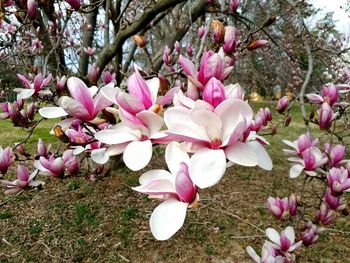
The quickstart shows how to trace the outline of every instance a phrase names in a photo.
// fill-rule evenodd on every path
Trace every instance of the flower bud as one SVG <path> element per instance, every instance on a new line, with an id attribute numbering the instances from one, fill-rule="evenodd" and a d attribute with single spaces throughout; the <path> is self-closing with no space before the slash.
<path id="1" fill-rule="evenodd" d="M 181 46 L 179 42 L 177 40 L 174 45 L 174 47 L 177 53 L 180 53 L 181 49 Z"/>
<path id="2" fill-rule="evenodd" d="M 322 95 L 324 99 L 324 101 L 329 103 L 330 107 L 331 106 L 335 103 L 338 102 L 339 98 L 339 92 L 337 87 L 333 85 L 328 85 L 330 86 L 324 85 L 322 91 Z"/>
<path id="3" fill-rule="evenodd" d="M 147 42 L 144 36 L 140 35 L 137 35 L 133 36 L 133 39 L 135 43 L 138 47 L 143 48 L 146 46 Z"/>
<path id="4" fill-rule="evenodd" d="M 319 117 L 319 125 L 321 129 L 328 129 L 336 116 L 333 111 L 329 104 L 326 102 L 324 103 L 323 103 L 318 111 Z"/>
<path id="5" fill-rule="evenodd" d="M 247 49 L 252 51 L 253 50 L 258 49 L 262 47 L 263 47 L 268 44 L 268 41 L 266 40 L 261 39 L 257 40 L 253 40 L 247 47 Z"/>
<path id="6" fill-rule="evenodd" d="M 238 32 L 235 27 L 231 26 L 226 26 L 225 29 L 224 43 L 223 47 L 224 51 L 228 54 L 232 54 L 235 51 L 237 42 L 238 34 Z"/>
<path id="7" fill-rule="evenodd" d="M 27 3 L 27 8 L 28 12 L 27 10 L 28 17 L 32 20 L 34 20 L 36 18 L 37 14 L 37 4 L 35 0 L 28 0 Z"/>
<path id="8" fill-rule="evenodd" d="M 315 243 L 318 239 L 319 230 L 316 225 L 315 225 L 310 221 L 308 221 L 304 226 L 304 230 L 301 235 L 301 240 L 302 240 L 304 245 L 307 246 L 309 246 Z"/>
<path id="9" fill-rule="evenodd" d="M 288 103 L 289 101 L 288 96 L 286 96 L 282 97 L 281 99 L 279 99 L 277 107 L 277 111 L 282 114 L 287 108 L 288 107 Z"/>
<path id="10" fill-rule="evenodd" d="M 234 12 L 238 9 L 239 5 L 239 0 L 231 0 L 229 6 L 230 10 Z"/>
<path id="11" fill-rule="evenodd" d="M 329 209 L 325 203 L 322 203 L 320 207 L 320 208 L 319 212 L 318 210 L 315 216 L 315 222 L 317 223 L 321 223 L 324 225 L 328 225 L 332 223 L 336 218 L 336 214 L 334 210 Z"/>
<path id="12" fill-rule="evenodd" d="M 198 37 L 201 39 L 204 35 L 206 30 L 205 31 L 205 27 L 203 25 L 198 28 L 198 32 L 196 33 L 198 33 Z"/>
<path id="13" fill-rule="evenodd" d="M 224 25 L 221 21 L 217 20 L 212 20 L 211 24 L 211 28 L 213 33 L 213 35 L 215 42 L 220 43 L 222 43 L 224 40 L 225 33 L 225 29 Z"/>

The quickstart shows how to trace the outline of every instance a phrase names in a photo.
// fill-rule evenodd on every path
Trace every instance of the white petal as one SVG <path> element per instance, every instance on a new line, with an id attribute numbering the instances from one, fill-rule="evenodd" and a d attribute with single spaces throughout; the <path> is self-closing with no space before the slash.
<path id="1" fill-rule="evenodd" d="M 136 187 L 132 187 L 132 189 L 141 193 L 143 193 L 151 195 L 162 195 L 171 193 L 176 194 L 176 190 L 174 185 L 173 182 L 170 181 L 166 179 L 158 179 L 158 180 L 151 182 L 153 183 L 138 186 Z"/>
<path id="2" fill-rule="evenodd" d="M 135 171 L 139 170 L 143 168 L 150 162 L 152 155 L 152 144 L 150 140 L 146 140 L 144 141 L 134 141 L 128 144 L 124 151 L 123 158 L 125 165 L 130 169 L 134 171 Z"/>
<path id="3" fill-rule="evenodd" d="M 39 113 L 42 117 L 47 118 L 57 118 L 62 117 L 68 115 L 68 113 L 64 111 L 61 107 L 45 107 L 40 109 L 39 108 Z"/>
<path id="4" fill-rule="evenodd" d="M 266 236 L 274 243 L 278 245 L 280 245 L 280 236 L 279 234 L 275 229 L 271 228 L 267 228 L 265 232 Z"/>
<path id="5" fill-rule="evenodd" d="M 129 143 L 129 142 L 126 143 L 118 144 L 110 146 L 107 150 L 107 154 L 110 156 L 113 156 L 118 155 L 124 152 L 125 149 Z"/>
<path id="6" fill-rule="evenodd" d="M 293 227 L 289 226 L 285 229 L 285 231 L 284 232 L 286 237 L 291 241 L 291 244 L 293 244 L 295 240 L 295 233 Z"/>
<path id="7" fill-rule="evenodd" d="M 95 138 L 99 141 L 103 143 L 110 144 L 119 144 L 136 140 L 138 140 L 138 137 L 131 133 L 127 132 L 123 132 L 117 131 L 113 129 L 109 129 L 107 130 L 103 130 L 95 134 Z"/>
<path id="8" fill-rule="evenodd" d="M 91 159 L 95 162 L 99 164 L 104 164 L 109 160 L 109 156 L 106 152 L 106 148 L 101 148 L 99 149 L 95 149 L 91 151 Z"/>
<path id="9" fill-rule="evenodd" d="M 223 150 L 218 150 L 204 149 L 195 153 L 191 158 L 189 168 L 189 173 L 192 180 L 194 184 L 201 188 L 206 188 L 215 185 L 221 179 L 225 172 L 226 168 L 226 158 Z"/>
<path id="10" fill-rule="evenodd" d="M 249 245 L 246 249 L 246 250 L 249 255 L 256 263 L 260 263 L 261 261 L 260 257 L 257 254 L 254 249 L 250 246 Z"/>
<path id="11" fill-rule="evenodd" d="M 73 150 L 72 154 L 73 152 L 73 155 L 78 155 L 85 151 L 85 148 L 82 146 L 78 146 Z"/>
<path id="12" fill-rule="evenodd" d="M 166 148 L 165 155 L 165 159 L 168 166 L 170 172 L 175 176 L 179 170 L 181 161 L 182 162 L 184 162 L 188 164 L 190 159 L 186 151 L 181 147 L 179 143 L 175 142 L 171 142 Z"/>
<path id="13" fill-rule="evenodd" d="M 270 171 L 273 167 L 272 161 L 270 157 L 263 146 L 257 141 L 253 141 L 249 142 L 249 144 L 255 151 L 256 154 L 258 158 L 258 164 L 262 169 Z"/>
<path id="14" fill-rule="evenodd" d="M 156 77 L 155 77 L 151 79 L 146 81 L 148 86 L 151 93 L 151 98 L 152 104 L 155 104 L 156 102 L 157 97 L 159 88 L 160 86 L 160 82 L 158 78 Z"/>
<path id="15" fill-rule="evenodd" d="M 136 114 L 136 117 L 140 119 L 146 126 L 150 131 L 150 133 L 151 135 L 157 132 L 159 132 L 162 127 L 164 123 L 163 118 L 159 116 L 159 115 L 155 113 L 150 111 L 145 110 Z"/>
<path id="16" fill-rule="evenodd" d="M 303 170 L 304 168 L 305 167 L 299 164 L 297 164 L 293 165 L 290 169 L 290 176 L 291 178 L 295 178 L 298 177 Z"/>
<path id="17" fill-rule="evenodd" d="M 98 90 L 97 86 L 93 86 L 89 88 L 88 89 L 89 92 L 91 96 L 92 97 L 96 96 L 95 95 L 98 91 Z"/>
<path id="18" fill-rule="evenodd" d="M 291 147 L 295 149 L 296 149 L 296 147 L 294 143 L 288 140 L 282 140 L 282 142 Z"/>
<path id="19" fill-rule="evenodd" d="M 105 98 L 113 103 L 118 105 L 116 98 L 118 93 L 119 93 L 120 89 L 118 87 L 114 87 L 114 85 L 113 83 L 109 83 L 109 84 L 101 88 L 101 93 Z"/>
<path id="20" fill-rule="evenodd" d="M 22 89 L 20 93 L 17 96 L 17 100 L 30 98 L 35 92 L 35 90 L 33 89 Z"/>
<path id="21" fill-rule="evenodd" d="M 186 214 L 188 204 L 179 201 L 175 199 L 169 199 L 158 206 L 153 212 L 150 219 L 150 225 L 151 231 L 154 237 L 158 240 L 167 240 L 177 232 L 182 226 L 184 222 Z"/>
<path id="22" fill-rule="evenodd" d="M 226 148 L 225 151 L 227 159 L 234 163 L 245 166 L 254 166 L 258 165 L 259 161 L 257 155 L 254 150 L 252 146 L 251 148 L 249 143 L 237 142 L 232 145 Z"/>
<path id="23" fill-rule="evenodd" d="M 158 170 L 152 170 L 145 173 L 140 176 L 139 181 L 140 185 L 147 184 L 152 181 L 162 179 L 167 179 L 173 181 L 173 177 L 168 171 L 164 170 L 156 169 Z"/>

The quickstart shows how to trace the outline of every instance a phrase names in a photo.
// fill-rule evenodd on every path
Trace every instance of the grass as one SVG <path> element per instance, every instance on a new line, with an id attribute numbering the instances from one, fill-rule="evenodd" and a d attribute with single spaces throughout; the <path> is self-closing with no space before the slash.
<path id="1" fill-rule="evenodd" d="M 297 105 L 290 110 L 293 118 L 289 128 L 279 127 L 277 135 L 265 137 L 271 143 L 266 147 L 274 162 L 274 168 L 270 172 L 254 167 L 233 166 L 229 168 L 219 184 L 211 188 L 200 191 L 201 205 L 198 209 L 189 209 L 182 229 L 168 241 L 156 242 L 150 233 L 149 222 L 150 214 L 159 203 L 131 190 L 131 187 L 138 185 L 138 180 L 142 172 L 133 172 L 123 167 L 114 171 L 108 176 L 99 176 L 96 182 L 87 181 L 83 172 L 78 176 L 64 179 L 40 177 L 46 183 L 41 191 L 34 190 L 26 191 L 17 196 L 10 197 L 0 194 L 0 237 L 7 241 L 0 241 L 0 262 L 127 262 L 222 262 L 251 262 L 245 251 L 246 246 L 251 245 L 260 252 L 264 240 L 259 231 L 245 222 L 253 224 L 260 228 L 274 227 L 279 230 L 287 226 L 290 222 L 279 223 L 267 212 L 265 203 L 268 196 L 285 196 L 302 186 L 302 178 L 292 180 L 287 176 L 290 166 L 282 152 L 283 144 L 282 139 L 294 140 L 306 131 Z M 299 262 L 345 262 L 350 252 L 350 222 L 348 217 L 341 217 L 331 228 L 335 231 L 328 231 L 321 234 L 319 243 L 299 252 Z M 4 138 L 1 142 L 2 146 L 11 145 L 21 140 L 28 134 L 23 128 L 13 127 L 9 121 L 1 121 L 0 132 Z M 36 140 L 39 138 L 58 146 L 56 138 L 48 133 L 56 121 L 48 120 L 41 123 L 26 147 L 31 152 L 36 152 Z M 146 170 L 164 168 L 165 164 L 163 155 L 164 147 L 158 146 L 151 163 Z M 268 106 L 272 108 L 271 103 L 258 103 L 253 105 L 255 111 L 262 107 Z M 312 184 L 307 190 L 307 195 L 317 190 L 317 184 Z M 312 128 L 313 135 L 322 136 L 316 128 Z M 273 121 L 281 120 L 281 116 L 276 114 Z"/>

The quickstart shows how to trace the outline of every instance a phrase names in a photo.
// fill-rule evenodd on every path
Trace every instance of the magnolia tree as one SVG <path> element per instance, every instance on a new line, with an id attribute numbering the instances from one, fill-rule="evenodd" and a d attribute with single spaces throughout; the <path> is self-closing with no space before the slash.
<path id="1" fill-rule="evenodd" d="M 22 86 L 14 89 L 17 94 L 16 101 L 1 103 L 1 119 L 10 119 L 14 125 L 31 129 L 27 138 L 13 147 L 0 148 L 0 176 L 8 178 L 0 181 L 6 189 L 5 193 L 15 193 L 44 184 L 40 179 L 41 174 L 60 178 L 80 172 L 81 158 L 90 157 L 99 169 L 119 155 L 128 169 L 136 171 L 146 168 L 152 158 L 154 145 L 164 145 L 166 166 L 164 170 L 151 170 L 140 175 L 139 184 L 134 190 L 160 202 L 150 217 L 150 230 L 157 240 L 168 240 L 184 225 L 187 209 L 195 209 L 200 202 L 200 192 L 219 183 L 227 168 L 233 165 L 257 166 L 265 170 L 273 169 L 273 163 L 265 147 L 268 143 L 261 132 L 275 134 L 279 125 L 288 126 L 291 119 L 289 112 L 294 103 L 299 99 L 307 132 L 293 141 L 283 140 L 287 147 L 284 151 L 291 163 L 290 178 L 304 177 L 304 185 L 316 181 L 325 186 L 317 201 L 314 219 L 309 217 L 310 213 L 302 204 L 315 202 L 304 197 L 304 190 L 286 197 L 268 197 L 267 208 L 277 220 L 293 219 L 290 225 L 280 232 L 272 228 L 265 229 L 268 240 L 263 245 L 261 258 L 249 245 L 247 252 L 255 262 L 295 262 L 298 248 L 315 244 L 324 226 L 332 223 L 339 214 L 346 214 L 347 203 L 341 195 L 350 189 L 350 165 L 345 159 L 346 149 L 343 145 L 349 133 L 347 93 L 350 89 L 346 73 L 344 83 L 326 84 L 319 94 L 305 94 L 312 70 L 312 59 L 307 32 L 302 32 L 309 61 L 308 71 L 298 97 L 292 102 L 287 96 L 278 100 L 277 111 L 283 116 L 282 121 L 272 122 L 271 110 L 263 107 L 255 114 L 245 97 L 244 91 L 238 83 L 234 84 L 228 80 L 242 54 L 266 48 L 269 43 L 257 35 L 275 22 L 276 17 L 271 17 L 255 30 L 241 36 L 237 28 L 213 17 L 203 20 L 206 25 L 196 28 L 197 49 L 189 42 L 178 43 L 188 30 L 181 31 L 159 55 L 161 61 L 152 58 L 147 48 L 148 41 L 141 33 L 156 25 L 169 8 L 189 8 L 194 20 L 212 9 L 238 17 L 239 1 L 232 0 L 219 6 L 213 1 L 198 1 L 193 4 L 182 1 L 157 1 L 143 4 L 136 1 L 120 1 L 117 11 L 110 1 L 85 4 L 77 0 L 55 3 L 30 1 L 26 2 L 4 2 L 2 9 L 3 47 L 1 57 L 9 64 L 23 63 L 13 69 L 23 71 L 27 68 L 31 73 L 17 73 Z M 18 165 L 16 179 L 10 180 L 9 168 L 14 165 L 18 153 L 26 157 L 25 144 L 39 123 L 49 118 L 61 118 L 51 131 L 67 146 L 63 153 L 52 152 L 49 145 L 40 140 L 32 166 Z M 120 62 L 124 59 L 122 52 L 125 43 L 143 50 L 148 62 L 133 65 L 132 73 L 122 81 L 126 72 Z M 105 35 L 94 37 L 96 46 L 104 45 L 97 55 L 90 35 L 97 25 L 90 22 L 105 14 L 106 21 L 103 25 Z M 315 125 L 327 134 L 324 145 L 310 133 L 310 125 Z M 131 11 L 144 5 L 146 10 L 140 17 Z M 308 116 L 305 108 L 305 100 L 314 105 Z M 115 57 L 116 63 L 112 72 L 106 67 Z M 115 36 L 110 44 L 110 25 L 114 26 Z M 291 2 L 290 6 L 299 15 L 299 6 Z M 81 36 L 77 27 L 80 23 L 86 30 Z M 103 14 L 98 13 L 100 4 L 106 4 Z M 157 74 L 163 62 L 166 73 Z M 121 24 L 121 17 L 124 21 L 133 20 L 128 24 Z M 134 43 L 126 41 L 132 34 Z M 76 51 L 78 41 L 83 42 Z M 68 56 L 72 65 L 65 62 Z M 126 58 L 126 68 L 131 59 Z M 32 63 L 40 65 L 33 69 Z"/>

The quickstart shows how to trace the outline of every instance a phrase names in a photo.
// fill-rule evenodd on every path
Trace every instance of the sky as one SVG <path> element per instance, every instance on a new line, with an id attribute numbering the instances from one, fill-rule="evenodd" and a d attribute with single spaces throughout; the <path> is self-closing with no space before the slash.
<path id="1" fill-rule="evenodd" d="M 348 1 L 344 0 L 330 0 L 332 1 L 326 0 L 311 0 L 310 3 L 311 3 L 316 7 L 321 9 L 324 13 L 328 12 L 333 11 L 334 13 L 333 17 L 336 22 L 337 29 L 341 32 L 346 33 L 344 34 L 350 35 L 350 19 L 343 9 L 340 8 L 340 6 L 345 4 Z"/>

